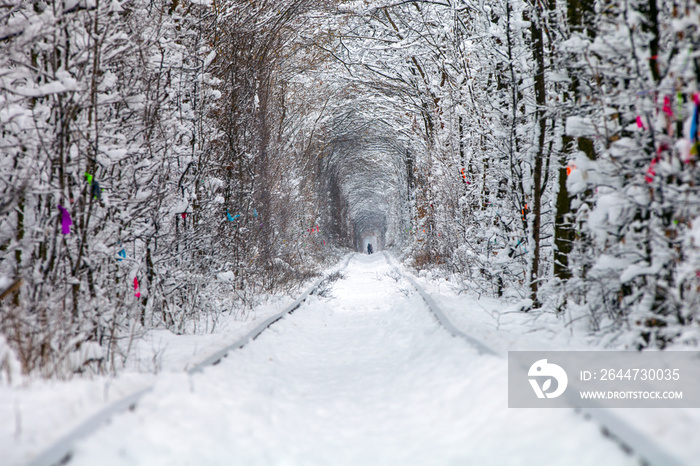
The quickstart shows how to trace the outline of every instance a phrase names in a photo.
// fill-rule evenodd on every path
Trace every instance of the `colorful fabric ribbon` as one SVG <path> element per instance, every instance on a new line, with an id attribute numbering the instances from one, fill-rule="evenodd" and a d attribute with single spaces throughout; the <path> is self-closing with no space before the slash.
<path id="1" fill-rule="evenodd" d="M 134 277 L 134 283 L 135 297 L 139 298 L 141 295 L 139 287 L 139 285 L 137 277 Z"/>
<path id="2" fill-rule="evenodd" d="M 463 169 L 462 167 L 461 172 L 463 179 L 467 185 L 471 184 L 467 179 L 465 171 L 464 167 Z"/>
<path id="3" fill-rule="evenodd" d="M 120 258 L 119 257 L 118 261 L 122 261 L 122 258 L 126 258 L 126 254 L 125 249 L 122 248 L 119 252 L 118 255 Z"/>
<path id="4" fill-rule="evenodd" d="M 86 171 L 84 174 L 86 178 L 89 185 L 91 185 L 91 196 L 97 199 L 97 200 L 101 200 L 101 189 L 98 181 L 94 179 L 93 175 Z"/>
<path id="5" fill-rule="evenodd" d="M 92 185 L 91 189 L 91 194 L 95 199 L 100 200 L 101 200 L 101 189 L 98 181 L 96 180 L 90 184 Z"/>
<path id="6" fill-rule="evenodd" d="M 638 128 L 642 129 L 646 129 L 641 117 L 642 116 L 637 116 L 636 119 L 636 121 Z"/>
<path id="7" fill-rule="evenodd" d="M 228 210 L 226 212 L 228 220 L 231 221 L 235 221 L 239 216 L 240 218 L 240 214 L 237 214 L 234 216 L 231 215 Z"/>
<path id="8" fill-rule="evenodd" d="M 668 96 L 664 96 L 664 102 L 662 110 L 669 118 L 673 118 L 673 110 L 671 104 L 671 98 L 667 95 Z"/>
<path id="9" fill-rule="evenodd" d="M 700 117 L 700 94 L 696 93 L 693 97 L 693 101 L 695 105 L 693 116 L 691 121 L 690 134 L 690 139 L 692 145 L 698 141 L 697 135 L 698 131 L 698 120 Z"/>
<path id="10" fill-rule="evenodd" d="M 669 146 L 664 143 L 657 150 L 657 154 L 651 162 L 647 170 L 645 177 L 645 181 L 648 183 L 652 183 L 656 174 L 655 166 L 661 159 L 661 154 L 665 151 L 669 150 Z"/>
<path id="11" fill-rule="evenodd" d="M 69 213 L 63 206 L 59 205 L 58 204 L 58 209 L 61 211 L 62 215 L 61 223 L 62 227 L 62 235 L 66 235 L 70 234 L 70 226 L 72 225 L 72 221 Z"/>
<path id="12" fill-rule="evenodd" d="M 651 162 L 647 170 L 645 177 L 645 181 L 648 183 L 652 183 L 656 174 L 655 167 L 659 160 L 659 157 L 655 157 Z"/>

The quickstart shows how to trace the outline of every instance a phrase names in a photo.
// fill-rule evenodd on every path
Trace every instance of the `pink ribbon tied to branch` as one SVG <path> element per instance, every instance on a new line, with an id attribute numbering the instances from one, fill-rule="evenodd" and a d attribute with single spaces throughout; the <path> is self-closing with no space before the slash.
<path id="1" fill-rule="evenodd" d="M 669 150 L 669 146 L 664 143 L 658 148 L 656 156 L 652 160 L 647 170 L 645 177 L 645 181 L 648 183 L 652 183 L 656 174 L 655 165 L 661 161 L 661 154 L 665 151 Z"/>
<path id="2" fill-rule="evenodd" d="M 690 133 L 690 138 L 691 144 L 698 141 L 698 121 L 700 117 L 700 93 L 693 94 L 693 102 L 695 106 L 691 120 Z"/>
<path id="3" fill-rule="evenodd" d="M 141 296 L 139 285 L 137 277 L 134 277 L 134 283 L 135 297 L 140 298 Z"/>
<path id="4" fill-rule="evenodd" d="M 664 102 L 662 110 L 668 117 L 672 119 L 674 114 L 673 115 L 673 110 L 671 104 L 671 99 L 668 95 L 664 97 Z"/>
<path id="5" fill-rule="evenodd" d="M 660 158 L 657 155 L 651 162 L 647 170 L 645 177 L 645 181 L 648 183 L 652 183 L 654 179 L 655 174 L 656 176 L 655 166 L 658 162 Z"/>

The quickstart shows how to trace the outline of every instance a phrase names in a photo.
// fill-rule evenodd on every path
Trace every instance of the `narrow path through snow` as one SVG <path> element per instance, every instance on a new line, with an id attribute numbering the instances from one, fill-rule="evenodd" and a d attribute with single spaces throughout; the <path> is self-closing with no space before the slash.
<path id="1" fill-rule="evenodd" d="M 507 409 L 507 373 L 505 360 L 479 354 L 463 340 L 451 337 L 435 320 L 411 285 L 397 277 L 381 255 L 356 255 L 344 272 L 345 278 L 334 283 L 329 297 L 313 297 L 293 314 L 273 325 L 251 344 L 232 353 L 219 364 L 192 376 L 163 374 L 152 393 L 145 396 L 135 411 L 118 416 L 112 423 L 77 445 L 72 465 L 437 465 L 605 465 L 638 464 L 601 435 L 596 425 L 568 410 Z"/>

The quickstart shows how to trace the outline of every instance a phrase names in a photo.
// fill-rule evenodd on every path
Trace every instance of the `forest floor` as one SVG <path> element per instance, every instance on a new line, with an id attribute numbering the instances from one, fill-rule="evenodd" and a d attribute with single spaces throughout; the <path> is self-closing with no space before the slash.
<path id="1" fill-rule="evenodd" d="M 64 383 L 41 383 L 0 391 L 0 450 L 11 452 L 9 464 L 22 464 L 85 413 L 96 410 L 108 387 L 112 398 L 149 383 L 155 388 L 140 400 L 137 410 L 116 416 L 113 421 L 79 443 L 70 465 L 436 465 L 459 464 L 521 465 L 608 465 L 639 464 L 601 433 L 598 426 L 569 409 L 509 409 L 507 401 L 507 360 L 480 354 L 465 341 L 452 336 L 439 325 L 415 290 L 395 272 L 382 254 L 353 256 L 342 277 L 322 296 L 313 295 L 299 309 L 273 325 L 250 344 L 229 354 L 221 363 L 189 376 L 182 369 L 248 331 L 255 323 L 285 306 L 284 299 L 257 311 L 255 320 L 225 325 L 215 335 L 151 337 L 153 367 L 161 370 L 157 375 L 129 372 L 112 381 L 79 379 Z M 564 332 L 554 316 L 530 316 L 511 310 L 518 304 L 457 294 L 447 283 L 423 275 L 422 284 L 458 326 L 502 353 L 510 349 L 583 349 L 592 345 L 583 331 Z M 698 410 L 627 410 L 632 421 L 644 423 L 648 434 L 666 441 L 666 445 L 692 464 L 698 453 L 691 436 L 698 426 Z"/>

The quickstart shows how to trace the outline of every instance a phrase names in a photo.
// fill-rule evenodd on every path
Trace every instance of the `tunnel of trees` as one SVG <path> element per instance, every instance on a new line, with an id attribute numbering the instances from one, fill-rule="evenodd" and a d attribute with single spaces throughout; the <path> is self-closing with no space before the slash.
<path id="1" fill-rule="evenodd" d="M 663 347 L 670 341 L 697 341 L 700 303 L 700 213 L 698 131 L 700 60 L 700 4 L 694 0 L 451 0 L 386 2 L 375 0 L 1 0 L 0 7 L 0 351 L 0 368 L 12 356 L 25 372 L 62 377 L 77 372 L 117 371 L 128 357 L 132 340 L 152 328 L 168 328 L 177 333 L 208 331 L 220 313 L 255 304 L 259 295 L 290 291 L 350 250 L 389 250 L 416 269 L 435 269 L 467 291 L 522 301 L 524 311 L 557 313 L 565 324 L 583 321 L 590 331 L 626 339 L 630 348 Z"/>

